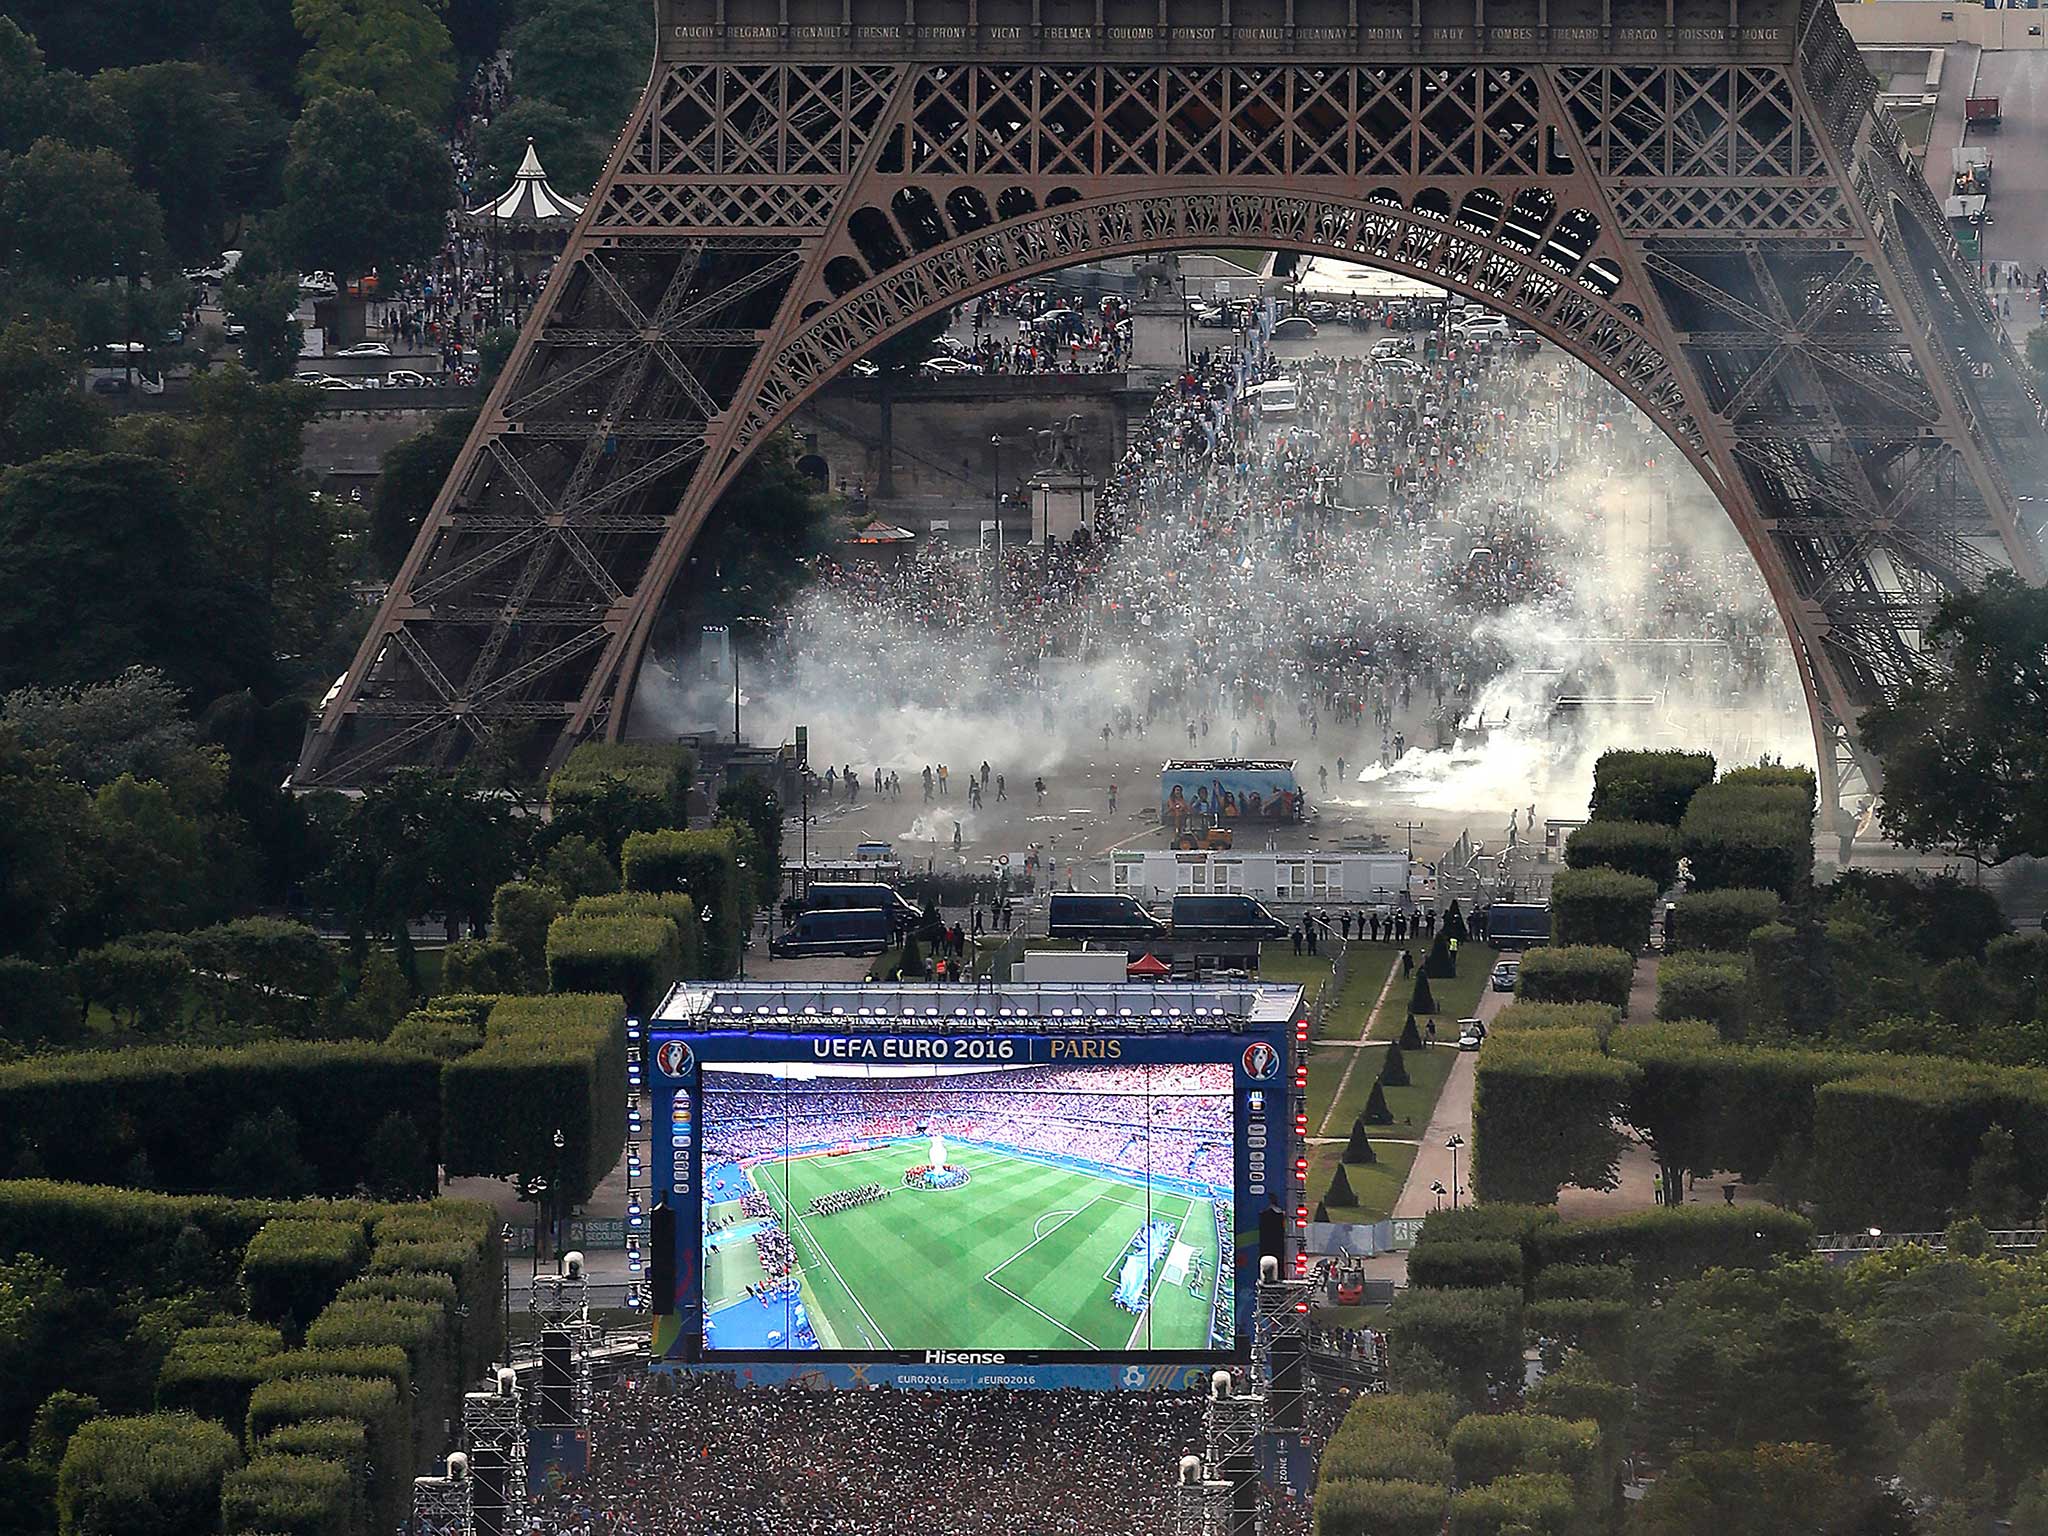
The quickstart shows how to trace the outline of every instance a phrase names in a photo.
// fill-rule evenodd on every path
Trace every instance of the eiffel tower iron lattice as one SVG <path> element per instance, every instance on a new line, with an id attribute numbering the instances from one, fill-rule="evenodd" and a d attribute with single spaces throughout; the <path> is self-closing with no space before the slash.
<path id="1" fill-rule="evenodd" d="M 893 334 L 992 288 L 1100 257 L 1209 246 L 1328 254 L 1421 278 L 1508 313 L 1599 372 L 1661 426 L 1717 496 L 1757 561 L 1788 631 L 1812 716 L 1826 806 L 1851 782 L 1876 786 L 1857 739 L 1857 716 L 1914 672 L 1920 625 L 1942 593 L 2007 567 L 2040 581 L 2041 553 L 2017 513 L 2041 487 L 2042 408 L 1828 0 L 658 0 L 654 72 L 560 261 L 350 669 L 325 704 L 294 777 L 300 788 L 362 786 L 404 765 L 449 765 L 492 739 L 537 769 L 592 735 L 622 735 L 651 625 L 705 518 L 755 446 L 830 378 Z"/>

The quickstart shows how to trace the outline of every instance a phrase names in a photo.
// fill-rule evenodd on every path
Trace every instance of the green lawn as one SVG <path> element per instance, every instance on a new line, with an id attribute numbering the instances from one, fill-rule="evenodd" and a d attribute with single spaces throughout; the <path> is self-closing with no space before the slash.
<path id="1" fill-rule="evenodd" d="M 1377 1161 L 1371 1164 L 1345 1163 L 1346 1178 L 1359 1203 L 1351 1207 L 1330 1206 L 1328 1213 L 1332 1221 L 1370 1223 L 1390 1216 L 1418 1149 L 1410 1143 L 1373 1140 Z M 1312 1147 L 1308 1188 L 1311 1208 L 1323 1200 L 1344 1146 L 1334 1143 Z"/>
<path id="2" fill-rule="evenodd" d="M 843 1156 L 803 1156 L 754 1164 L 748 1176 L 765 1193 L 796 1248 L 801 1289 L 821 1344 L 827 1349 L 1206 1349 L 1217 1263 L 1214 1202 L 1142 1188 L 964 1143 L 951 1148 L 947 1164 L 968 1170 L 972 1181 L 957 1190 L 913 1190 L 902 1185 L 903 1170 L 924 1158 L 910 1142 Z M 1112 1300 L 1124 1258 L 1148 1221 L 1172 1224 L 1172 1243 L 1153 1264 L 1149 1307 L 1137 1317 Z M 890 1192 L 881 1199 L 826 1215 L 805 1214 L 817 1196 L 871 1182 Z M 730 1298 L 753 1272 L 743 1260 L 728 1269 L 719 1254 L 707 1266 L 707 1307 Z M 1206 1283 L 1193 1292 L 1181 1277 L 1192 1259 Z"/>
<path id="3" fill-rule="evenodd" d="M 1490 985 L 1490 974 L 1500 952 L 1489 946 L 1472 940 L 1460 944 L 1457 975 L 1449 978 L 1430 977 L 1431 990 L 1436 1004 L 1440 1038 L 1454 1038 L 1455 1031 L 1447 1027 L 1457 1020 L 1474 1015 L 1480 997 Z M 1388 1012 L 1395 1015 L 1395 1033 L 1405 1018 L 1406 996 L 1397 982 L 1397 997 L 1390 997 Z"/>
<path id="4" fill-rule="evenodd" d="M 1364 941 L 1351 944 L 1345 982 L 1328 1017 L 1326 1035 L 1333 1039 L 1363 1039 L 1371 1010 L 1387 981 L 1390 966 L 1398 962 L 1399 945 Z M 1388 994 L 1389 1006 L 1369 1038 L 1392 1038 L 1399 1030 L 1402 1016 L 1394 1006 L 1404 1000 L 1397 984 Z"/>
<path id="5" fill-rule="evenodd" d="M 1405 1051 L 1403 1055 L 1410 1081 L 1410 1085 L 1386 1088 L 1385 1094 L 1389 1109 L 1394 1117 L 1394 1126 L 1381 1128 L 1393 1134 L 1420 1137 L 1427 1128 L 1431 1112 L 1458 1054 L 1454 1046 L 1441 1046 L 1431 1049 Z M 1358 1106 L 1362 1110 L 1369 1088 L 1357 1097 Z M 1340 1114 L 1347 1107 L 1339 1104 Z M 1347 1134 L 1350 1121 L 1344 1123 Z M 1352 1096 L 1346 1093 L 1347 1105 Z"/>

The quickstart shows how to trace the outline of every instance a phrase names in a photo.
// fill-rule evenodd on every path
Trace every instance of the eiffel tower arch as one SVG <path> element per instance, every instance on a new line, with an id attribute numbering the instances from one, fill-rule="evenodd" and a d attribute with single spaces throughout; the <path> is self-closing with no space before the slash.
<path id="1" fill-rule="evenodd" d="M 300 788 L 361 786 L 406 765 L 450 766 L 494 737 L 538 768 L 592 735 L 620 736 L 653 620 L 705 517 L 755 446 L 835 374 L 894 333 L 994 287 L 1108 255 L 1223 246 L 1326 254 L 1422 278 L 1510 314 L 1600 373 L 1660 425 L 1717 496 L 1756 560 L 1791 640 L 1812 718 L 1825 803 L 1877 779 L 1858 742 L 1857 717 L 1914 672 L 1919 629 L 1941 594 L 2007 567 L 2039 582 L 2042 558 L 2017 511 L 2039 488 L 2042 409 L 1828 0 L 657 0 L 658 52 L 646 91 L 364 644 L 309 735 L 294 781 Z"/>

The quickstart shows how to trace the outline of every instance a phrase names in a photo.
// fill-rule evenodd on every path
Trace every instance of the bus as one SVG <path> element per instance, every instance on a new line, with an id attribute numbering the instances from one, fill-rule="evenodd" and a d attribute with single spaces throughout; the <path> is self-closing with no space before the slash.
<path id="1" fill-rule="evenodd" d="M 91 394 L 118 395 L 133 391 L 150 395 L 163 395 L 165 386 L 161 371 L 152 366 L 148 348 L 141 342 L 130 341 L 109 343 L 94 349 L 88 355 L 80 386 Z"/>

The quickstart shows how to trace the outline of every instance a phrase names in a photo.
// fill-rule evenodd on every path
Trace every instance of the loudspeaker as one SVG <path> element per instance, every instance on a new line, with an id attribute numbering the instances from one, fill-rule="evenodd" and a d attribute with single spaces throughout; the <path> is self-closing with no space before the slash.
<path id="1" fill-rule="evenodd" d="M 539 1372 L 535 1419 L 536 1427 L 554 1429 L 575 1427 L 577 1421 L 573 1365 L 573 1343 L 568 1329 L 548 1328 L 541 1330 Z"/>
<path id="2" fill-rule="evenodd" d="M 677 1214 L 664 1200 L 652 1208 L 650 1219 L 649 1283 L 653 1314 L 659 1316 L 671 1315 L 675 1308 L 677 1284 L 676 1246 Z"/>
<path id="3" fill-rule="evenodd" d="M 1258 1522 L 1259 1482 L 1259 1466 L 1256 1451 L 1244 1450 L 1225 1456 L 1221 1468 L 1222 1476 L 1230 1485 L 1227 1528 L 1231 1536 L 1255 1536 Z"/>
<path id="4" fill-rule="evenodd" d="M 1272 1256 L 1281 1262 L 1281 1275 L 1285 1278 L 1287 1218 L 1286 1212 L 1279 1207 L 1269 1206 L 1259 1213 L 1259 1258 Z"/>

